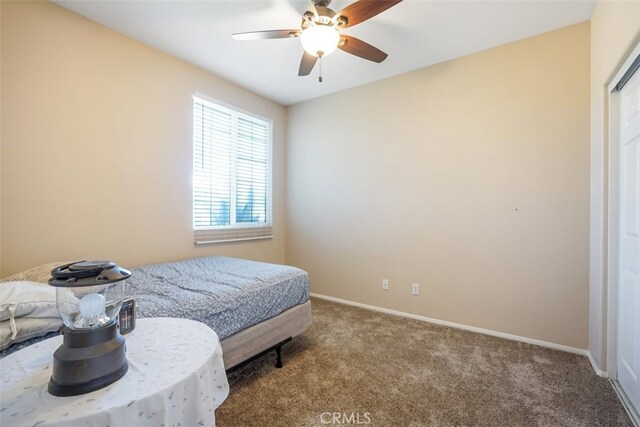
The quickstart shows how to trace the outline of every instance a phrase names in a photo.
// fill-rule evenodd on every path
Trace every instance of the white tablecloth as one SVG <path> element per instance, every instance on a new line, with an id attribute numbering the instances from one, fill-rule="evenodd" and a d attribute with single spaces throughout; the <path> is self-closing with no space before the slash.
<path id="1" fill-rule="evenodd" d="M 103 389 L 73 397 L 55 397 L 46 392 L 51 373 L 53 353 L 63 341 L 61 335 L 38 343 L 0 360 L 0 423 L 1 427 L 18 426 L 162 426 L 211 426 L 215 424 L 214 410 L 227 398 L 229 390 L 218 337 L 213 330 L 201 323 L 184 319 L 146 318 L 137 320 L 136 329 L 125 336 L 129 369 L 124 377 Z"/>

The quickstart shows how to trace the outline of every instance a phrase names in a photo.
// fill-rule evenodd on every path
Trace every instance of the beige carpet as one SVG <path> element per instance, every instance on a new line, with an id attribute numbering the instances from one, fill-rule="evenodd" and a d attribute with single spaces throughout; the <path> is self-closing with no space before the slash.
<path id="1" fill-rule="evenodd" d="M 483 425 L 489 426 L 632 426 L 609 381 L 595 375 L 586 357 L 421 322 L 313 299 L 313 323 L 308 332 L 284 347 L 284 369 L 273 368 L 275 356 L 269 355 L 229 375 L 231 394 L 216 412 L 217 426 L 315 426 L 338 425 L 419 426 Z"/>

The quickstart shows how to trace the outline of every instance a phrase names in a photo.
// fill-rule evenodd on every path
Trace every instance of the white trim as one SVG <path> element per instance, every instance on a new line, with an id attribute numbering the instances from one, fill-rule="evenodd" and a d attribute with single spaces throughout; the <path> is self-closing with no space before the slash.
<path id="1" fill-rule="evenodd" d="M 618 294 L 619 250 L 619 217 L 620 211 L 619 204 L 620 200 L 619 189 L 620 178 L 619 157 L 619 93 L 615 91 L 609 93 L 607 98 L 608 106 L 608 181 L 608 195 L 607 206 L 608 218 L 607 225 L 607 261 L 606 292 L 607 302 L 606 306 L 607 312 L 606 319 L 602 320 L 606 322 L 606 347 L 607 363 L 603 367 L 607 371 L 609 378 L 615 379 L 617 375 Z"/>
<path id="2" fill-rule="evenodd" d="M 192 93 L 192 97 L 201 99 L 212 106 L 212 108 L 217 108 L 221 107 L 228 110 L 233 113 L 240 113 L 240 115 L 244 115 L 249 117 L 258 119 L 267 122 L 273 126 L 274 120 L 268 117 L 263 116 L 241 108 L 231 104 L 225 102 L 213 97 L 207 95 L 200 92 L 195 91 Z"/>
<path id="3" fill-rule="evenodd" d="M 632 64 L 635 60 L 640 54 L 640 41 L 635 47 L 632 52 L 631 52 L 608 85 L 608 92 L 610 93 L 614 91 L 617 84 L 622 78 L 625 73 L 629 70 Z"/>
<path id="4" fill-rule="evenodd" d="M 619 96 L 616 87 L 621 78 L 629 69 L 640 53 L 640 41 L 635 47 L 618 70 L 607 86 L 608 90 L 607 100 L 608 104 L 607 114 L 608 136 L 608 173 L 607 177 L 608 193 L 607 207 L 608 213 L 608 220 L 605 226 L 607 231 L 607 255 L 605 259 L 607 270 L 606 284 L 607 310 L 606 316 L 602 316 L 603 328 L 607 330 L 606 343 L 606 352 L 607 358 L 605 367 L 608 377 L 613 380 L 617 379 L 618 307 L 618 299 L 619 295 L 618 288 L 619 252 L 619 215 L 620 211 L 619 204 L 620 200 L 619 193 L 620 170 L 619 165 Z"/>
<path id="5" fill-rule="evenodd" d="M 195 231 L 211 231 L 230 230 L 234 230 L 246 228 L 265 228 L 272 227 L 272 224 L 269 222 L 252 222 L 250 223 L 238 223 L 230 225 L 210 226 L 202 226 L 198 227 L 194 226 L 193 229 Z"/>
<path id="6" fill-rule="evenodd" d="M 270 236 L 263 236 L 243 238 L 236 238 L 223 240 L 201 241 L 197 241 L 196 240 L 195 245 L 209 245 L 221 243 L 239 242 L 246 241 L 260 240 L 267 239 L 271 239 L 275 236 L 271 235 L 268 235 Z"/>
<path id="7" fill-rule="evenodd" d="M 412 319 L 434 324 L 440 325 L 506 339 L 553 349 L 576 354 L 587 356 L 589 352 L 585 349 L 581 349 L 544 341 L 491 330 L 437 319 L 379 307 L 356 302 L 319 294 L 311 293 L 310 295 L 317 298 L 374 311 Z M 602 372 L 598 370 L 595 373 Z"/>
<path id="8" fill-rule="evenodd" d="M 598 376 L 607 378 L 608 376 L 607 372 L 600 369 L 598 367 L 593 358 L 591 352 L 587 351 L 586 355 L 594 371 Z"/>
<path id="9" fill-rule="evenodd" d="M 609 379 L 612 386 L 623 406 L 625 410 L 636 427 L 640 427 L 640 414 L 637 413 L 631 404 L 631 403 L 617 380 Z"/>

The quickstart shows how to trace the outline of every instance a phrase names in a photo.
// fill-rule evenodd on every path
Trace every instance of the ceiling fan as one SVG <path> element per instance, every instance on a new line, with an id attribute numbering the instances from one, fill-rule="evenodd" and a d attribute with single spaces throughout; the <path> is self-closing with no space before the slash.
<path id="1" fill-rule="evenodd" d="M 272 30 L 237 33 L 231 35 L 236 40 L 254 40 L 288 38 L 300 38 L 304 51 L 300 65 L 298 75 L 303 76 L 309 75 L 319 58 L 329 55 L 337 48 L 346 52 L 371 61 L 379 63 L 387 59 L 387 54 L 373 46 L 357 38 L 341 33 L 343 29 L 354 26 L 373 17 L 397 4 L 403 0 L 359 0 L 349 5 L 337 13 L 327 7 L 332 0 L 312 0 L 313 7 L 302 15 L 301 29 Z M 321 75 L 318 81 L 322 82 Z"/>

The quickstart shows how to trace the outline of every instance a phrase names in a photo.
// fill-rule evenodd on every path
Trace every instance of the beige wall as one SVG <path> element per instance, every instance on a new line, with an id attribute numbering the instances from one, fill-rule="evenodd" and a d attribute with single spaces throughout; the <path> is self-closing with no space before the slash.
<path id="1" fill-rule="evenodd" d="M 589 54 L 585 49 L 589 25 L 583 24 L 291 107 L 288 155 L 288 228 L 286 260 L 312 272 L 314 292 L 579 347 L 586 347 L 586 186 L 585 117 Z M 194 67 L 138 43 L 50 3 L 1 2 L 0 23 L 0 276 L 51 260 L 102 257 L 130 266 L 211 254 L 222 254 L 278 262 L 285 261 L 284 139 L 285 109 Z M 190 230 L 191 92 L 195 90 L 275 120 L 274 193 L 275 240 L 194 248 Z M 605 369 L 606 315 L 605 257 L 606 137 L 605 86 L 640 35 L 640 1 L 600 1 L 593 15 L 591 33 L 591 245 L 589 348 L 598 366 Z M 410 282 L 422 283 L 422 296 L 409 296 Z M 380 291 L 382 277 L 391 279 L 391 291 Z"/>
<path id="2" fill-rule="evenodd" d="M 542 340 L 583 349 L 587 347 L 588 325 L 589 64 L 589 23 L 584 23 L 290 107 L 288 111 L 287 152 L 287 225 L 286 262 L 310 271 L 313 292 L 386 308 Z M 421 283 L 421 296 L 410 295 L 411 282 Z M 391 281 L 390 291 L 381 290 L 382 277 Z"/>
<path id="3" fill-rule="evenodd" d="M 589 350 L 597 366 L 602 370 L 606 370 L 607 287 L 605 278 L 607 274 L 607 253 L 608 237 L 606 232 L 608 195 L 606 190 L 608 186 L 608 135 L 607 86 L 632 49 L 640 40 L 640 1 L 609 1 L 598 1 L 591 23 L 591 202 L 590 211 L 591 215 L 590 234 L 590 321 Z"/>
<path id="4" fill-rule="evenodd" d="M 284 222 L 284 143 L 286 110 L 278 105 L 48 2 L 2 2 L 2 215 L 2 274 L 7 275 L 34 265 L 53 260 L 89 258 L 107 258 L 130 267 L 148 263 L 219 254 L 277 262 L 284 262 L 285 227 Z M 274 120 L 274 232 L 274 240 L 194 248 L 191 226 L 192 94 L 194 90 Z"/>
<path id="5" fill-rule="evenodd" d="M 0 4 L 0 277 L 2 277 L 2 214 L 2 187 L 1 183 L 2 169 L 2 104 L 1 100 L 3 99 L 2 92 L 2 8 Z"/>

